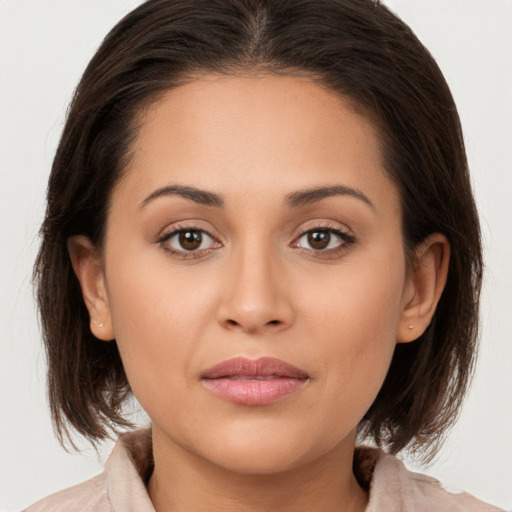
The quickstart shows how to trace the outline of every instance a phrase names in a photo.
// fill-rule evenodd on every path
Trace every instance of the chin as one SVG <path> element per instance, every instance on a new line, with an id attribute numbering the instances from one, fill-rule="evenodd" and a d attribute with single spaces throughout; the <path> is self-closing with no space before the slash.
<path id="1" fill-rule="evenodd" d="M 231 429 L 223 434 L 212 437 L 207 441 L 208 445 L 203 452 L 204 456 L 217 466 L 239 474 L 268 475 L 290 471 L 321 458 L 328 453 L 335 449 L 336 441 L 330 439 L 326 436 L 314 436 L 311 432 L 299 431 L 292 426 L 278 425 L 264 425 L 258 424 L 251 427 L 241 425 L 236 429 Z"/>
<path id="2" fill-rule="evenodd" d="M 304 454 L 294 449 L 286 449 L 281 446 L 277 447 L 272 443 L 260 443 L 259 445 L 253 444 L 237 448 L 233 447 L 227 447 L 220 453 L 212 453 L 211 462 L 229 471 L 243 475 L 271 475 L 291 471 L 305 463 Z"/>

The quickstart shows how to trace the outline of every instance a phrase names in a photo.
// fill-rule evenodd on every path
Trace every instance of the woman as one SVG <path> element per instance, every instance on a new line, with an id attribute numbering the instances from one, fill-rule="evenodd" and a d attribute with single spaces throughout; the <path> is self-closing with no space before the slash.
<path id="1" fill-rule="evenodd" d="M 408 473 L 396 458 L 377 449 L 355 448 L 356 437 L 372 439 L 393 455 L 406 448 L 433 455 L 441 434 L 456 416 L 473 364 L 481 262 L 478 222 L 470 188 L 460 126 L 451 95 L 435 63 L 407 27 L 377 2 L 355 1 L 149 1 L 129 15 L 109 35 L 87 69 L 75 95 L 51 175 L 43 240 L 36 267 L 39 302 L 50 366 L 50 401 L 57 429 L 64 437 L 70 426 L 94 442 L 126 424 L 120 407 L 132 391 L 152 420 L 152 429 L 123 436 L 102 476 L 46 500 L 27 510 L 276 510 L 498 510 L 466 495 L 447 494 L 433 480 Z"/>

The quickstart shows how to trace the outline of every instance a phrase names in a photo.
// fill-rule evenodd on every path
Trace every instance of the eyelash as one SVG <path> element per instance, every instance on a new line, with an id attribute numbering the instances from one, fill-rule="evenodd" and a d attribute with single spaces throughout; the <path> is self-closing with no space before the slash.
<path id="1" fill-rule="evenodd" d="M 179 259 L 188 260 L 198 259 L 205 256 L 218 247 L 191 251 L 174 249 L 168 245 L 170 240 L 175 236 L 187 232 L 200 233 L 209 237 L 214 241 L 216 240 L 213 235 L 203 228 L 192 227 L 177 226 L 170 231 L 163 234 L 156 242 L 170 255 Z M 216 242 L 219 248 L 221 246 L 220 242 Z"/>
<path id="2" fill-rule="evenodd" d="M 222 246 L 213 235 L 203 228 L 192 227 L 177 226 L 170 231 L 163 234 L 156 242 L 170 255 L 179 259 L 188 260 L 192 260 L 204 257 L 213 251 Z M 345 231 L 333 226 L 320 226 L 306 230 L 301 233 L 289 246 L 300 249 L 299 241 L 311 233 L 326 232 L 340 239 L 340 244 L 334 248 L 324 249 L 302 248 L 303 251 L 318 257 L 336 257 L 346 250 L 356 242 L 355 238 Z M 209 247 L 205 249 L 187 251 L 173 248 L 169 246 L 169 242 L 174 236 L 187 232 L 200 233 L 209 237 L 218 245 L 215 247 Z"/>
<path id="3" fill-rule="evenodd" d="M 298 247 L 299 240 L 308 235 L 313 233 L 326 232 L 332 236 L 333 235 L 340 239 L 340 243 L 338 246 L 328 249 L 315 249 L 301 248 L 305 251 L 317 257 L 337 257 L 345 251 L 356 242 L 355 238 L 347 232 L 342 230 L 336 226 L 318 226 L 305 231 L 298 236 L 290 246 L 299 248 Z"/>

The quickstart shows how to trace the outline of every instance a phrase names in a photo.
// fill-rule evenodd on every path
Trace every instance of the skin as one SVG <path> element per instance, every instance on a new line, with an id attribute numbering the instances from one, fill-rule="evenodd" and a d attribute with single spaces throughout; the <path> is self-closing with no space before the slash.
<path id="1" fill-rule="evenodd" d="M 376 397 L 386 375 L 396 342 L 413 342 L 428 326 L 445 283 L 450 248 L 443 235 L 433 234 L 418 249 L 410 270 L 405 261 L 399 192 L 386 173 L 375 127 L 346 101 L 308 78 L 266 76 L 207 76 L 168 92 L 140 116 L 140 129 L 127 170 L 113 191 L 104 247 L 95 249 L 83 236 L 70 240 L 70 254 L 90 312 L 92 333 L 106 341 L 116 338 L 133 392 L 152 420 L 155 468 L 148 487 L 157 511 L 266 510 L 363 511 L 368 497 L 354 479 L 352 462 L 357 424 Z M 307 372 L 309 379 L 300 390 L 274 403 L 261 406 L 240 405 L 214 396 L 201 382 L 202 371 L 235 356 L 279 358 Z M 220 196 L 224 206 L 206 205 L 161 188 L 178 185 L 197 188 Z M 207 231 L 198 249 L 186 251 L 177 236 L 164 238 L 174 229 Z M 334 185 L 339 193 L 290 207 L 291 194 Z M 326 250 L 311 244 L 311 231 L 331 240 Z"/>

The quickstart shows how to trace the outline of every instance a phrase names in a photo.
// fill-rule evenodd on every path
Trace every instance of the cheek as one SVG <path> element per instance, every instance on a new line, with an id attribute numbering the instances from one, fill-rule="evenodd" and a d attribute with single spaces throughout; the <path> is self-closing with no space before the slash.
<path id="1" fill-rule="evenodd" d="M 309 295 L 302 305 L 305 317 L 304 326 L 311 344 L 308 348 L 308 357 L 319 369 L 320 374 L 325 375 L 325 400 L 340 411 L 350 409 L 356 411 L 362 417 L 375 398 L 386 376 L 396 344 L 396 334 L 401 312 L 402 295 L 406 265 L 400 263 L 390 266 L 391 259 L 381 258 L 378 262 L 362 261 L 340 270 L 337 278 L 323 281 L 325 286 L 316 288 L 316 293 Z M 303 293 L 297 296 L 307 296 Z"/>
<path id="2" fill-rule="evenodd" d="M 183 387 L 191 373 L 194 354 L 208 318 L 212 316 L 212 287 L 198 287 L 196 281 L 188 274 L 173 267 L 163 257 L 155 258 L 135 258 L 118 256 L 107 275 L 109 302 L 115 334 L 127 376 L 132 390 L 145 409 L 152 408 L 148 401 L 158 400 L 163 391 L 162 382 L 166 383 L 166 395 L 173 395 L 169 389 Z"/>

